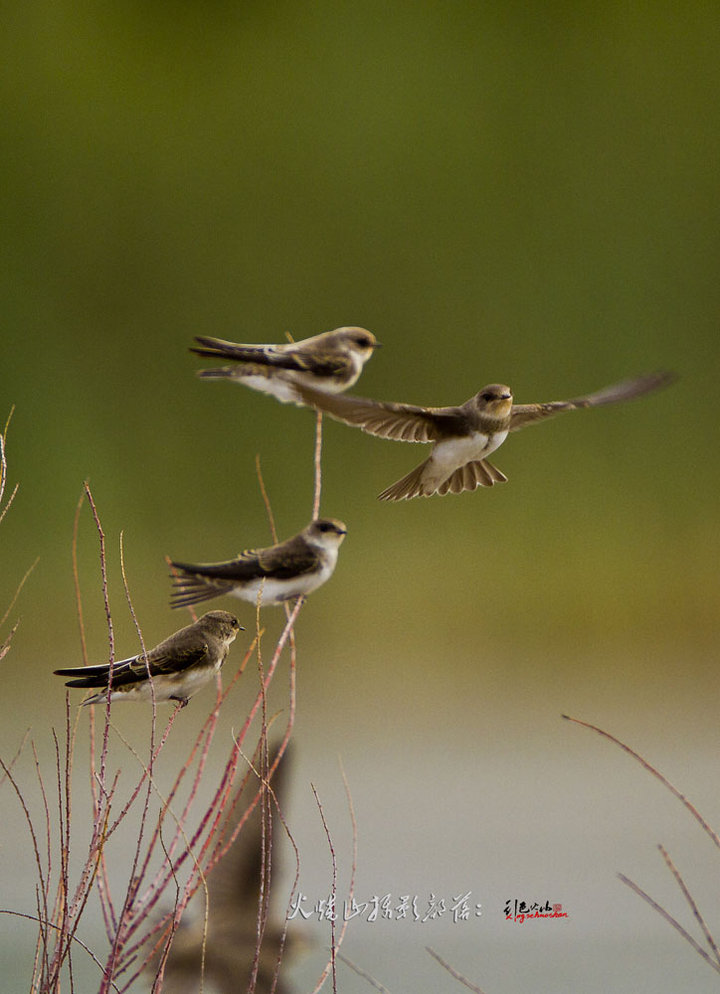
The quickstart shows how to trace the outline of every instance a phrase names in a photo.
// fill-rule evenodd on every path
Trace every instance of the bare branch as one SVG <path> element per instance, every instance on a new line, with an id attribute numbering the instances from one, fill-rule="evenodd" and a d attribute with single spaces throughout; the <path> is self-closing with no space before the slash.
<path id="1" fill-rule="evenodd" d="M 618 874 L 619 879 L 637 894 L 670 924 L 715 971 L 720 973 L 720 966 L 705 950 L 687 931 L 682 925 L 635 883 L 623 874 Z"/>
<path id="2" fill-rule="evenodd" d="M 337 994 L 337 983 L 336 960 L 337 948 L 336 944 L 335 925 L 337 914 L 337 861 L 331 835 L 324 814 L 324 810 L 315 786 L 311 782 L 311 788 L 316 801 L 327 840 L 331 857 L 332 871 L 332 878 L 331 893 L 332 907 L 330 911 L 331 938 L 330 959 L 330 969 L 332 977 L 333 994 Z M 319 989 L 327 974 L 326 969 L 314 991 Z"/>
<path id="3" fill-rule="evenodd" d="M 457 980 L 470 990 L 478 994 L 485 994 L 482 990 L 457 971 L 449 964 L 434 950 L 430 947 L 426 945 L 426 951 L 445 969 Z"/>
<path id="4" fill-rule="evenodd" d="M 322 434 L 323 416 L 321 411 L 316 411 L 316 437 L 314 457 L 314 488 L 313 511 L 313 520 L 319 517 L 322 484 L 321 462 L 322 448 Z"/>
<path id="5" fill-rule="evenodd" d="M 337 958 L 350 968 L 359 976 L 365 980 L 376 990 L 384 994 L 391 994 L 390 990 L 379 982 L 367 972 L 352 961 L 339 951 L 336 954 Z"/>
<path id="6" fill-rule="evenodd" d="M 682 877 L 670 856 L 663 846 L 659 845 L 658 847 L 668 868 L 669 868 L 682 892 L 694 916 L 705 936 L 707 942 L 719 966 L 720 964 L 720 953 L 717 945 L 696 903 Z"/>
<path id="7" fill-rule="evenodd" d="M 661 782 L 686 808 L 717 847 L 720 848 L 720 836 L 712 829 L 692 803 L 662 774 L 638 753 L 611 734 L 596 726 L 573 717 L 562 715 L 564 719 L 589 729 L 612 742 L 639 762 L 643 768 Z"/>

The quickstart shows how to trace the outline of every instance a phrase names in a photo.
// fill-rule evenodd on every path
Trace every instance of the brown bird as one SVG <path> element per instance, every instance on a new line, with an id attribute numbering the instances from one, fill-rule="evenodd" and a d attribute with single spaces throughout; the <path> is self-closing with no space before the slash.
<path id="1" fill-rule="evenodd" d="M 408 442 L 433 443 L 433 450 L 427 459 L 407 475 L 381 493 L 379 499 L 395 501 L 436 494 L 458 493 L 507 481 L 506 476 L 486 459 L 505 441 L 508 433 L 562 412 L 612 404 L 633 399 L 672 383 L 676 378 L 675 373 L 659 372 L 620 382 L 591 394 L 564 401 L 522 405 L 514 404 L 510 387 L 491 383 L 459 407 L 434 408 L 379 401 L 352 396 L 332 396 L 304 386 L 298 388 L 301 403 L 327 413 L 336 419 L 379 437 Z"/>
<path id="2" fill-rule="evenodd" d="M 335 569 L 339 549 L 347 530 L 343 522 L 333 519 L 316 519 L 298 534 L 287 540 L 270 547 L 246 550 L 238 558 L 224 562 L 195 564 L 174 561 L 170 564 L 178 572 L 172 577 L 175 587 L 171 595 L 171 607 L 182 607 L 223 595 L 231 595 L 255 604 L 259 595 L 263 605 L 280 604 L 294 597 L 307 595 L 329 579 Z"/>
<path id="3" fill-rule="evenodd" d="M 54 671 L 57 675 L 74 677 L 65 686 L 81 688 L 103 688 L 101 692 L 83 701 L 83 705 L 106 702 L 109 694 L 111 700 L 152 700 L 161 701 L 174 700 L 186 705 L 190 697 L 217 673 L 228 655 L 230 645 L 242 628 L 234 616 L 225 611 L 211 611 L 202 616 L 199 620 L 181 629 L 145 653 L 112 663 L 61 669 Z"/>
<path id="4" fill-rule="evenodd" d="M 257 345 L 233 343 L 214 338 L 199 336 L 195 339 L 202 347 L 192 347 L 190 351 L 203 357 L 230 360 L 233 365 L 199 371 L 197 375 L 202 378 L 227 379 L 274 396 L 282 402 L 297 402 L 296 385 L 304 385 L 324 392 L 335 393 L 346 390 L 357 381 L 365 364 L 379 345 L 373 333 L 359 327 L 343 327 L 293 343 Z"/>

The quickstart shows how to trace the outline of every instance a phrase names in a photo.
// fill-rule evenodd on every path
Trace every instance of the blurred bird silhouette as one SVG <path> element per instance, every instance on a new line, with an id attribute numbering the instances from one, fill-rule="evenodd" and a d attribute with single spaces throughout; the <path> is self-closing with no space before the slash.
<path id="1" fill-rule="evenodd" d="M 239 789 L 235 806 L 225 836 L 229 837 L 261 788 L 261 797 L 229 850 L 207 876 L 208 900 L 207 927 L 205 923 L 205 892 L 203 888 L 195 895 L 172 940 L 164 969 L 163 994 L 236 994 L 289 994 L 289 989 L 280 976 L 285 954 L 293 944 L 291 935 L 286 943 L 285 922 L 272 908 L 273 881 L 277 878 L 279 839 L 283 833 L 278 807 L 283 810 L 289 772 L 287 751 L 283 756 L 270 782 L 272 793 L 252 773 L 245 786 Z M 157 957 L 148 967 L 148 974 L 156 977 L 159 964 Z M 277 746 L 268 760 L 267 768 L 271 769 L 278 752 Z"/>

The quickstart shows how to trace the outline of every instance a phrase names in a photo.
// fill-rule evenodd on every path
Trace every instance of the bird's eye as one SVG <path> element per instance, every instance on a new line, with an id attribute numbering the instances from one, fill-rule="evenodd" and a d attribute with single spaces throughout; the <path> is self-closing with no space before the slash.
<path id="1" fill-rule="evenodd" d="M 361 347 L 369 347 L 372 345 L 372 341 L 369 336 L 365 335 L 358 335 L 355 339 L 356 344 Z"/>

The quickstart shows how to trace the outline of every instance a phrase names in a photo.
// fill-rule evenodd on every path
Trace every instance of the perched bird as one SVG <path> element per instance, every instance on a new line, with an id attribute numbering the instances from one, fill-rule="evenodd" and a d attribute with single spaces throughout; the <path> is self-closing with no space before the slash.
<path id="1" fill-rule="evenodd" d="M 171 596 L 171 607 L 182 607 L 223 595 L 231 595 L 250 602 L 256 602 L 259 594 L 262 605 L 279 604 L 294 597 L 308 594 L 329 579 L 335 569 L 339 549 L 347 530 L 344 523 L 335 519 L 317 519 L 292 538 L 271 547 L 246 550 L 233 560 L 212 564 L 194 564 L 172 561 L 171 566 L 178 572 L 171 577 L 176 587 Z"/>
<path id="2" fill-rule="evenodd" d="M 169 994 L 195 994 L 202 989 L 219 994 L 238 994 L 252 989 L 257 994 L 288 992 L 280 962 L 297 948 L 298 942 L 293 934 L 286 935 L 286 921 L 273 907 L 283 831 L 281 817 L 285 809 L 289 770 L 287 752 L 280 761 L 268 787 L 259 783 L 255 774 L 239 791 L 229 808 L 232 813 L 223 835 L 227 838 L 243 818 L 259 789 L 263 792 L 229 850 L 207 875 L 207 922 L 205 918 L 206 898 L 204 890 L 197 894 L 186 911 L 172 940 L 163 973 L 163 990 Z M 156 955 L 148 965 L 147 974 L 156 975 L 160 964 Z M 267 761 L 269 769 L 276 763 L 277 747 Z M 253 987 L 249 986 L 256 962 L 256 973 Z"/>
<path id="3" fill-rule="evenodd" d="M 473 397 L 458 407 L 433 408 L 378 401 L 352 396 L 332 396 L 303 386 L 298 388 L 301 402 L 378 437 L 410 442 L 433 442 L 434 446 L 429 458 L 400 480 L 380 493 L 379 499 L 395 501 L 436 494 L 457 493 L 506 481 L 505 475 L 488 461 L 487 457 L 503 443 L 509 433 L 561 412 L 611 404 L 636 398 L 673 382 L 677 378 L 673 373 L 659 372 L 624 381 L 591 394 L 570 400 L 524 405 L 514 404 L 510 387 L 495 383 L 484 387 Z"/>
<path id="4" fill-rule="evenodd" d="M 197 621 L 179 630 L 149 651 L 114 663 L 54 670 L 57 675 L 74 677 L 65 686 L 85 688 L 104 688 L 101 692 L 83 701 L 84 705 L 106 702 L 109 694 L 111 700 L 150 700 L 154 696 L 156 701 L 176 700 L 185 706 L 192 695 L 217 673 L 228 655 L 230 645 L 242 628 L 234 616 L 225 611 L 218 610 L 207 613 Z"/>
<path id="5" fill-rule="evenodd" d="M 236 344 L 214 338 L 198 336 L 195 340 L 203 347 L 193 347 L 189 350 L 203 357 L 230 360 L 234 365 L 198 371 L 198 377 L 228 379 L 273 396 L 284 403 L 299 402 L 295 388 L 299 384 L 329 393 L 337 393 L 345 390 L 356 382 L 365 364 L 379 345 L 373 333 L 359 327 L 343 327 L 293 343 L 264 345 Z"/>

